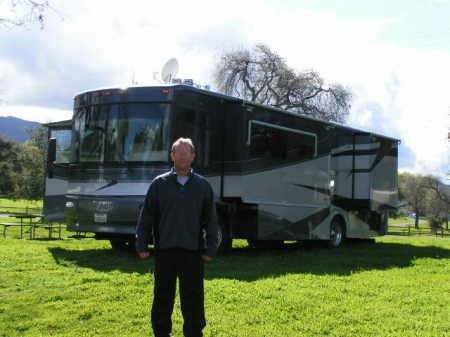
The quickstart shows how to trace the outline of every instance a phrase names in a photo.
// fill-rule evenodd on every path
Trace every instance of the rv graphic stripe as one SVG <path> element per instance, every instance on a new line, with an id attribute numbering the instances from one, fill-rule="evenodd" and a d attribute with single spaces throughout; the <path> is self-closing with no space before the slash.
<path id="1" fill-rule="evenodd" d="M 331 156 L 334 157 L 347 156 L 351 156 L 354 154 L 355 156 L 374 155 L 392 156 L 396 156 L 397 154 L 397 149 L 394 148 L 389 151 L 381 151 L 380 153 L 380 148 L 376 148 L 378 149 L 357 150 L 349 150 L 337 153 L 332 153 Z"/>
<path id="2" fill-rule="evenodd" d="M 314 191 L 316 191 L 323 194 L 330 195 L 330 190 L 328 189 L 322 188 L 311 186 L 300 184 L 292 184 L 295 186 L 301 187 Z"/>
<path id="3" fill-rule="evenodd" d="M 323 208 L 317 212 L 306 217 L 299 221 L 290 224 L 286 227 L 277 232 L 274 233 L 270 236 L 275 237 L 283 237 L 283 233 L 292 233 L 294 236 L 294 238 L 305 237 L 309 237 L 314 230 L 322 223 L 324 222 L 326 218 L 330 215 L 330 208 Z"/>

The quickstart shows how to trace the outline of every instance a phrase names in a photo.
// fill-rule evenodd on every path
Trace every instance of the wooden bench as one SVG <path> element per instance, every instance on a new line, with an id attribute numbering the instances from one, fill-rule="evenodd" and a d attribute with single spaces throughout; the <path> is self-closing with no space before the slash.
<path id="1" fill-rule="evenodd" d="M 63 238 L 61 236 L 63 224 L 57 223 L 47 223 L 41 222 L 43 223 L 38 223 L 34 224 L 32 237 L 34 240 L 36 237 L 36 229 L 42 228 L 48 230 L 48 238 L 52 240 L 52 236 L 53 232 L 58 234 L 59 239 Z"/>
<path id="2" fill-rule="evenodd" d="M 30 237 L 32 236 L 32 232 L 30 232 L 28 232 L 32 230 L 33 224 L 9 223 L 0 223 L 1 226 L 3 226 L 3 237 L 6 237 L 6 232 L 8 228 L 15 227 L 20 227 L 21 232 L 20 237 L 21 238 L 23 238 L 23 234 L 26 233 L 30 233 Z M 24 227 L 29 227 L 29 229 L 29 231 L 28 231 L 23 232 Z"/>

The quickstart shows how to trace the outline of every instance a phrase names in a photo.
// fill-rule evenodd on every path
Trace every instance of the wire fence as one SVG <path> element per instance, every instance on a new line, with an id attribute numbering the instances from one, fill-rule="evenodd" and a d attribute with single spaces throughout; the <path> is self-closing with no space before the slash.
<path id="1" fill-rule="evenodd" d="M 9 215 L 10 214 L 14 215 L 15 214 L 36 215 L 42 215 L 43 213 L 43 209 L 38 207 L 32 207 L 24 206 L 26 207 L 8 206 L 1 206 L 0 204 L 0 214 L 5 214 Z"/>
<path id="2" fill-rule="evenodd" d="M 435 227 L 426 227 L 424 226 L 417 228 L 412 224 L 389 224 L 388 229 L 388 235 L 411 236 L 430 236 L 443 237 L 450 238 L 450 230 L 443 226 Z"/>

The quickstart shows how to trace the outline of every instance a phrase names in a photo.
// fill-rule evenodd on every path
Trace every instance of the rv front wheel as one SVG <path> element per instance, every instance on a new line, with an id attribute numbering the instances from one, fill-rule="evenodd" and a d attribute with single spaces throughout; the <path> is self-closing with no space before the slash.
<path id="1" fill-rule="evenodd" d="M 337 218 L 336 218 L 331 222 L 330 229 L 330 238 L 328 242 L 328 246 L 332 248 L 336 248 L 340 246 L 343 243 L 345 235 L 344 228 L 342 222 Z"/>

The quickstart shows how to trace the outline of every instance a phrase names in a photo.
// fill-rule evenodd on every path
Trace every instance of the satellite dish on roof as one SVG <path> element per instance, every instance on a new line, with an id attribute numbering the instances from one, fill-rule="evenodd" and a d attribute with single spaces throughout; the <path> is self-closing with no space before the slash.
<path id="1" fill-rule="evenodd" d="M 176 58 L 170 58 L 165 64 L 162 69 L 161 74 L 161 78 L 164 83 L 171 83 L 172 79 L 175 78 L 178 73 L 179 68 L 179 64 Z"/>

